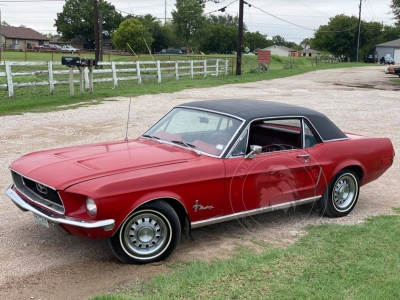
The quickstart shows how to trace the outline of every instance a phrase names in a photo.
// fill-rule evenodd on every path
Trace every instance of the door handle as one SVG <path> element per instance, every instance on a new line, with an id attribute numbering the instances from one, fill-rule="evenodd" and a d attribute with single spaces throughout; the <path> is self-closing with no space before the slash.
<path id="1" fill-rule="evenodd" d="M 296 158 L 300 158 L 309 159 L 310 155 L 308 154 L 300 154 L 296 156 L 298 157 Z"/>

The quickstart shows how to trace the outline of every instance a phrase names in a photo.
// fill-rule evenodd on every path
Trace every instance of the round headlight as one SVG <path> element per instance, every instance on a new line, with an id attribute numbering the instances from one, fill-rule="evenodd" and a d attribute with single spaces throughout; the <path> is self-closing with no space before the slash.
<path id="1" fill-rule="evenodd" d="M 94 216 L 95 216 L 97 212 L 97 208 L 96 204 L 93 199 L 89 198 L 87 198 L 86 201 L 86 208 L 89 215 Z"/>

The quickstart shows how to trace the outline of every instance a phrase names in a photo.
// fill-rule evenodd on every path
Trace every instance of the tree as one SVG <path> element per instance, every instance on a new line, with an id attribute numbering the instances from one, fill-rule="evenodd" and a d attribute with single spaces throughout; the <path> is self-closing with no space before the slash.
<path id="1" fill-rule="evenodd" d="M 94 29 L 93 6 L 93 0 L 66 0 L 62 12 L 57 13 L 57 17 L 55 20 L 55 24 L 58 33 L 62 35 L 63 40 L 69 40 L 79 36 L 85 38 L 91 47 L 94 48 Z M 104 0 L 98 0 L 98 10 L 103 12 L 103 38 L 109 38 L 123 20 L 122 15 L 116 11 L 114 6 Z"/>
<path id="2" fill-rule="evenodd" d="M 150 14 L 146 14 L 145 16 L 138 16 L 137 18 L 150 33 L 152 36 L 154 40 L 152 44 L 148 46 L 150 46 L 152 50 L 157 49 L 157 50 L 161 50 L 163 48 L 167 48 L 170 44 L 170 39 L 167 30 L 161 23 L 158 19 Z"/>
<path id="3" fill-rule="evenodd" d="M 286 45 L 286 41 L 282 36 L 278 35 L 272 37 L 272 42 L 273 40 L 274 45 L 284 46 Z"/>
<path id="4" fill-rule="evenodd" d="M 205 21 L 205 17 L 203 15 L 203 8 L 201 4 L 196 0 L 176 0 L 175 7 L 177 9 L 172 11 L 173 22 L 174 30 L 177 36 L 184 40 L 189 50 L 189 43 L 195 41 L 198 36 L 198 32 L 202 27 Z"/>
<path id="5" fill-rule="evenodd" d="M 135 52 L 143 53 L 148 52 L 146 44 L 152 44 L 154 40 L 149 32 L 142 24 L 139 20 L 135 19 L 130 19 L 122 22 L 116 31 L 113 32 L 111 36 L 113 43 L 117 49 L 128 49 L 127 43 Z"/>
<path id="6" fill-rule="evenodd" d="M 302 49 L 309 49 L 314 47 L 312 47 L 313 39 L 314 38 L 307 38 L 303 39 L 300 43 L 300 47 L 301 45 Z"/>
<path id="7" fill-rule="evenodd" d="M 399 24 L 400 20 L 400 0 L 392 0 L 392 2 L 390 6 L 391 10 L 391 11 L 394 15 L 397 20 L 397 24 Z"/>
<path id="8" fill-rule="evenodd" d="M 348 16 L 341 14 L 330 19 L 327 25 L 320 26 L 316 32 L 313 41 L 313 46 L 320 51 L 327 51 L 337 56 L 343 56 L 350 57 L 353 61 L 356 57 L 357 47 L 357 38 L 358 18 L 354 16 Z M 360 35 L 360 57 L 366 56 L 367 54 L 375 51 L 374 45 L 379 43 L 379 41 L 382 31 L 382 25 L 377 22 L 366 22 L 362 21 Z"/>
<path id="9" fill-rule="evenodd" d="M 8 22 L 4 21 L 2 21 L 1 24 L 3 26 L 11 26 Z"/>
<path id="10" fill-rule="evenodd" d="M 251 51 L 257 48 L 265 48 L 273 45 L 273 43 L 271 40 L 267 40 L 266 37 L 257 31 L 258 32 L 245 32 L 244 35 L 244 43 L 247 44 Z"/>

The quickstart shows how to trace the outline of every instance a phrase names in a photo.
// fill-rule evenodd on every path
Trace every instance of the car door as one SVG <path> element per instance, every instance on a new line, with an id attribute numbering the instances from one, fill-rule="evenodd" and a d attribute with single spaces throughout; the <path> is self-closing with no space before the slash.
<path id="1" fill-rule="evenodd" d="M 243 133 L 236 147 L 225 161 L 226 175 L 225 187 L 227 198 L 227 203 L 224 213 L 235 213 L 270 206 L 278 206 L 285 203 L 305 199 L 313 196 L 313 174 L 309 172 L 311 167 L 309 153 L 304 149 L 303 124 L 301 118 L 292 118 L 290 119 L 274 119 L 262 120 L 250 125 L 247 132 Z M 250 157 L 246 157 L 249 151 L 249 145 L 263 146 L 263 153 Z M 243 144 L 247 145 L 244 151 Z M 242 150 L 236 150 L 242 146 Z M 246 151 L 246 155 L 241 154 Z M 243 143 L 247 139 L 247 143 Z"/>

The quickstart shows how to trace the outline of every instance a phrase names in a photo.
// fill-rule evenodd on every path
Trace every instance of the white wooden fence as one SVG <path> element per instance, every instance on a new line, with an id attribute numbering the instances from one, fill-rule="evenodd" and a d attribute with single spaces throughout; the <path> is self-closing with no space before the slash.
<path id="1" fill-rule="evenodd" d="M 98 62 L 103 69 L 93 69 L 94 77 L 93 82 L 113 82 L 114 89 L 118 87 L 118 82 L 126 80 L 136 80 L 140 86 L 143 79 L 150 78 L 156 78 L 160 84 L 162 82 L 162 78 L 173 77 L 177 80 L 183 76 L 189 76 L 192 80 L 195 75 L 210 76 L 228 75 L 229 64 L 229 60 L 221 59 L 210 59 L 206 60 L 157 61 L 116 62 Z M 7 83 L 0 84 L 0 88 L 8 89 L 9 98 L 14 96 L 14 87 L 49 86 L 50 94 L 54 94 L 55 89 L 55 85 L 66 84 L 70 83 L 67 76 L 64 78 L 67 80 L 55 80 L 53 76 L 58 75 L 69 75 L 69 68 L 65 66 L 65 70 L 60 70 L 61 62 L 21 62 L 6 61 L 0 62 L 0 66 L 4 66 L 5 72 L 0 72 L 0 77 L 6 77 Z M 47 75 L 49 80 L 32 82 L 14 82 L 12 77 L 21 76 L 33 76 L 43 75 Z M 13 72 L 13 66 L 26 67 L 41 66 L 46 68 L 40 71 L 23 71 Z M 89 91 L 89 72 L 86 67 L 84 73 L 85 81 L 85 88 Z M 79 70 L 75 69 L 73 74 L 79 74 Z M 53 66 L 57 66 L 57 70 L 53 70 Z M 74 83 L 80 82 L 77 78 Z"/>

